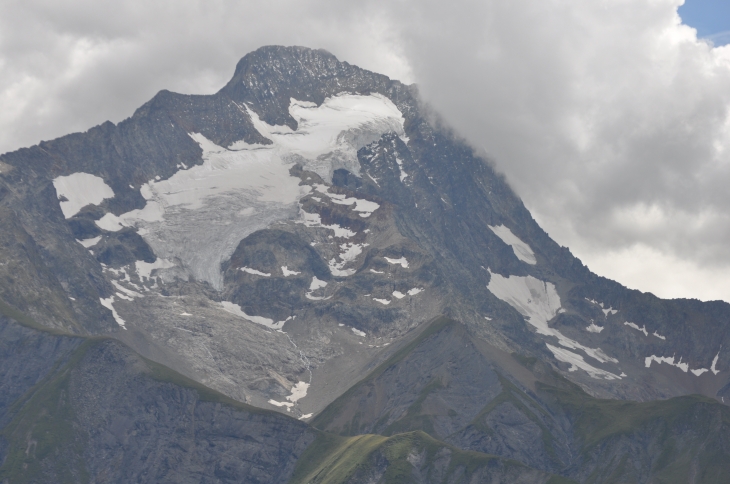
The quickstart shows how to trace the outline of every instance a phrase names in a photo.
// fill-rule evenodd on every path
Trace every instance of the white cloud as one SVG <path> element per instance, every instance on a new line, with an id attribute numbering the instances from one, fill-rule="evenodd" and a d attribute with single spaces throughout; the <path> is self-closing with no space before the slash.
<path id="1" fill-rule="evenodd" d="M 695 30 L 682 25 L 676 11 L 682 0 L 529 0 L 381 1 L 369 0 L 343 2 L 276 0 L 270 2 L 198 1 L 172 2 L 67 0 L 63 2 L 2 2 L 0 13 L 0 152 L 128 116 L 161 88 L 188 93 L 213 93 L 227 82 L 239 57 L 264 44 L 293 44 L 325 48 L 343 60 L 420 85 L 422 93 L 455 128 L 492 157 L 543 226 L 560 244 L 570 246 L 593 270 L 658 295 L 730 299 L 730 254 L 725 248 L 730 237 L 730 116 L 730 46 L 713 48 L 710 42 L 697 40 Z"/>

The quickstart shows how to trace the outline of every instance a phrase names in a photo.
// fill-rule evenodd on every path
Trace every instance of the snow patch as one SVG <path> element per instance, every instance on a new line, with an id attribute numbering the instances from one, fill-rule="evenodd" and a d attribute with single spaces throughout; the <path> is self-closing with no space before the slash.
<path id="1" fill-rule="evenodd" d="M 645 334 L 645 336 L 648 336 L 648 332 L 645 326 L 641 327 L 641 328 L 636 324 L 632 322 L 624 322 L 624 325 L 628 326 Z"/>
<path id="2" fill-rule="evenodd" d="M 251 117 L 255 128 L 264 136 L 268 138 L 288 152 L 305 158 L 304 169 L 316 172 L 322 179 L 330 180 L 335 169 L 343 168 L 360 177 L 360 165 L 357 159 L 357 150 L 381 138 L 383 134 L 393 131 L 400 135 L 404 134 L 404 119 L 402 114 L 388 98 L 379 94 L 365 95 L 341 94 L 327 99 L 319 106 L 313 103 L 291 99 L 289 110 L 291 116 L 299 122 L 296 132 L 285 126 L 272 126 L 261 121 L 255 113 L 246 107 L 246 111 Z"/>
<path id="3" fill-rule="evenodd" d="M 424 289 L 422 288 L 413 288 L 408 291 L 407 292 L 408 295 L 413 296 L 414 296 L 422 292 L 423 292 Z"/>
<path id="4" fill-rule="evenodd" d="M 710 371 L 711 370 L 713 374 L 717 375 L 719 372 L 720 371 L 716 369 L 716 365 L 718 361 L 719 357 L 719 350 L 718 352 L 714 358 L 711 367 Z"/>
<path id="5" fill-rule="evenodd" d="M 269 273 L 267 273 L 259 271 L 258 270 L 247 267 L 241 267 L 240 270 L 249 274 L 261 276 L 265 277 L 269 277 L 272 275 Z"/>
<path id="6" fill-rule="evenodd" d="M 398 299 L 401 299 L 405 297 L 405 294 L 404 294 L 399 291 L 393 291 L 392 295 Z"/>
<path id="7" fill-rule="evenodd" d="M 487 225 L 504 243 L 511 246 L 516 257 L 520 260 L 529 264 L 534 265 L 536 264 L 536 257 L 530 246 L 514 235 L 509 228 L 503 225 L 495 226 Z"/>
<path id="8" fill-rule="evenodd" d="M 336 259 L 331 259 L 328 264 L 330 271 L 334 276 L 343 277 L 352 275 L 357 271 L 354 269 L 344 269 L 345 265 L 353 261 L 361 254 L 364 247 L 370 245 L 366 243 L 361 244 L 349 243 L 344 243 L 339 246 L 342 251 L 339 255 L 341 261 L 337 263 Z"/>
<path id="9" fill-rule="evenodd" d="M 375 298 L 372 299 L 384 305 L 389 305 L 391 301 L 390 300 Z"/>
<path id="10" fill-rule="evenodd" d="M 336 224 L 328 225 L 322 224 L 320 215 L 317 213 L 309 213 L 301 209 L 301 220 L 299 222 L 308 227 L 315 227 L 328 229 L 334 232 L 335 237 L 342 238 L 350 238 L 356 235 L 356 233 L 348 229 L 342 227 Z"/>
<path id="11" fill-rule="evenodd" d="M 560 345 L 571 349 L 579 349 L 583 351 L 589 356 L 602 363 L 610 362 L 618 363 L 617 359 L 608 356 L 599 348 L 591 348 L 583 345 L 565 336 L 557 330 L 548 326 L 548 322 L 555 317 L 561 305 L 559 297 L 552 283 L 542 281 L 530 276 L 512 276 L 506 277 L 493 273 L 488 269 L 491 276 L 490 281 L 487 287 L 495 296 L 509 304 L 524 316 L 529 324 L 535 328 L 538 334 L 556 337 Z M 562 355 L 567 359 L 566 353 Z M 579 368 L 583 368 L 579 365 L 575 364 Z"/>
<path id="12" fill-rule="evenodd" d="M 102 236 L 98 236 L 93 238 L 80 240 L 76 239 L 76 241 L 86 248 L 89 248 L 94 246 L 101 240 Z"/>
<path id="13" fill-rule="evenodd" d="M 659 334 L 655 331 L 652 335 L 660 339 L 665 340 L 666 340 L 666 337 Z"/>
<path id="14" fill-rule="evenodd" d="M 287 408 L 287 412 L 290 411 L 290 408 L 293 407 L 294 403 L 288 402 L 279 402 L 272 399 L 271 399 L 267 402 L 273 405 L 278 407 L 282 407 L 282 406 Z"/>
<path id="15" fill-rule="evenodd" d="M 605 329 L 604 327 L 601 327 L 597 325 L 592 321 L 591 320 L 591 324 L 585 329 L 589 332 L 595 333 L 599 333 Z"/>
<path id="16" fill-rule="evenodd" d="M 116 281 L 111 281 L 114 286 L 120 291 L 125 294 L 129 298 L 144 297 L 143 295 L 139 293 L 124 287 Z"/>
<path id="17" fill-rule="evenodd" d="M 292 387 L 291 391 L 291 395 L 287 396 L 286 399 L 295 404 L 299 400 L 305 397 L 307 394 L 308 389 L 310 385 L 308 382 L 300 381 Z"/>
<path id="18" fill-rule="evenodd" d="M 400 175 L 399 177 L 401 182 L 405 182 L 404 181 L 408 176 L 408 174 L 404 171 L 403 167 L 403 163 L 399 156 L 396 154 L 395 158 L 398 166 Z"/>
<path id="19" fill-rule="evenodd" d="M 281 266 L 282 273 L 284 277 L 288 277 L 293 275 L 297 275 L 301 274 L 301 272 L 293 271 L 294 270 L 289 270 L 287 266 Z"/>
<path id="20" fill-rule="evenodd" d="M 612 308 L 613 307 L 604 308 L 604 303 L 595 301 L 595 300 L 587 298 L 583 298 L 587 301 L 599 306 L 604 314 L 604 317 L 606 317 L 610 314 L 612 315 L 617 313 L 619 311 Z"/>
<path id="21" fill-rule="evenodd" d="M 111 213 L 107 213 L 98 220 L 95 221 L 95 224 L 102 229 L 108 231 L 112 232 L 116 232 L 120 230 L 124 227 L 119 217 Z"/>
<path id="22" fill-rule="evenodd" d="M 333 203 L 347 206 L 355 204 L 352 211 L 359 212 L 360 216 L 364 218 L 368 217 L 381 206 L 378 203 L 353 197 L 348 198 L 342 194 L 333 194 L 329 192 L 329 188 L 324 185 L 318 184 L 314 186 L 317 191 L 329 197 Z"/>
<path id="23" fill-rule="evenodd" d="M 318 289 L 323 288 L 327 286 L 327 282 L 320 280 L 315 276 L 314 276 L 310 285 L 310 291 L 314 291 Z"/>
<path id="24" fill-rule="evenodd" d="M 294 318 L 291 316 L 284 320 L 275 323 L 272 319 L 260 316 L 251 316 L 245 313 L 239 305 L 228 301 L 221 301 L 221 306 L 226 312 L 240 317 L 249 321 L 266 327 L 275 330 L 281 330 L 286 322 Z"/>
<path id="25" fill-rule="evenodd" d="M 683 372 L 687 373 L 689 369 L 688 363 L 682 363 L 682 358 L 680 357 L 679 361 L 675 364 L 675 357 L 658 357 L 654 355 L 645 358 L 645 367 L 650 368 L 652 361 L 659 363 L 665 363 L 675 367 L 680 368 Z"/>
<path id="26" fill-rule="evenodd" d="M 371 274 L 372 273 L 379 274 L 384 274 L 384 271 L 378 271 L 374 269 L 370 269 Z"/>
<path id="27" fill-rule="evenodd" d="M 359 336 L 364 337 L 366 337 L 366 333 L 362 331 L 355 328 L 351 328 L 352 332 Z"/>
<path id="28" fill-rule="evenodd" d="M 126 330 L 125 320 L 121 318 L 113 306 L 114 296 L 110 296 L 109 298 L 100 298 L 101 305 L 105 307 L 111 311 L 114 318 L 117 323 L 122 329 Z"/>
<path id="29" fill-rule="evenodd" d="M 286 407 L 288 413 L 298 401 L 306 396 L 310 384 L 304 381 L 300 381 L 294 385 L 290 391 L 290 395 L 285 398 L 290 401 L 287 402 L 279 402 L 275 400 L 271 399 L 267 402 L 273 405 L 279 407 Z M 302 416 L 301 418 L 309 418 L 313 414 L 307 414 L 306 416 Z"/>
<path id="30" fill-rule="evenodd" d="M 393 259 L 386 257 L 383 258 L 389 263 L 395 265 L 400 265 L 404 268 L 408 268 L 409 264 L 406 258 L 402 257 L 398 259 Z"/>
<path id="31" fill-rule="evenodd" d="M 144 278 L 149 279 L 153 270 L 160 269 L 165 269 L 170 268 L 176 265 L 172 262 L 165 259 L 157 258 L 154 263 L 149 263 L 142 261 L 135 261 L 135 267 L 140 279 Z"/>
<path id="32" fill-rule="evenodd" d="M 327 300 L 332 296 L 326 297 L 313 296 L 312 293 L 317 290 L 323 288 L 327 286 L 327 282 L 320 280 L 315 276 L 314 276 L 310 285 L 309 291 L 304 296 L 311 300 Z"/>
<path id="33" fill-rule="evenodd" d="M 52 181 L 58 196 L 67 199 L 60 202 L 60 207 L 66 219 L 75 215 L 84 207 L 88 205 L 98 205 L 105 199 L 113 198 L 115 195 L 112 189 L 100 177 L 86 173 L 80 172 L 65 176 L 61 176 L 57 177 Z"/>
<path id="34" fill-rule="evenodd" d="M 562 348 L 557 347 L 547 344 L 548 349 L 551 351 L 557 360 L 567 363 L 572 366 L 568 370 L 572 372 L 581 369 L 587 372 L 589 376 L 595 379 L 616 380 L 623 377 L 612 373 L 592 366 L 586 362 L 581 355 L 575 353 Z"/>

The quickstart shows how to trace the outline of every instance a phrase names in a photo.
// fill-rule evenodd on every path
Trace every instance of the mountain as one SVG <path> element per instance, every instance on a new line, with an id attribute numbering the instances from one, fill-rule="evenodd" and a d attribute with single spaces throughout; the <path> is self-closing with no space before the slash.
<path id="1" fill-rule="evenodd" d="M 0 478 L 8 482 L 186 482 L 483 482 L 720 482 L 728 472 L 730 399 L 729 305 L 723 301 L 662 300 L 595 275 L 541 229 L 502 176 L 421 101 L 416 88 L 337 60 L 325 51 L 294 47 L 263 47 L 241 59 L 230 82 L 213 96 L 191 96 L 162 91 L 120 124 L 110 123 L 0 156 L 0 319 L 3 335 L 0 351 Z"/>

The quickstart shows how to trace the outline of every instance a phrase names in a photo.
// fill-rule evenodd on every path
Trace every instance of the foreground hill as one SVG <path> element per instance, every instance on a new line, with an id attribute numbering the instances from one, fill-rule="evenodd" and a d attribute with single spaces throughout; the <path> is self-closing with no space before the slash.
<path id="1" fill-rule="evenodd" d="M 4 395 L 23 392 L 12 404 L 0 407 L 5 425 L 0 436 L 0 482 L 16 483 L 75 482 L 247 482 L 273 483 L 290 482 L 364 482 L 375 476 L 385 476 L 386 482 L 406 482 L 411 473 L 423 482 L 488 479 L 498 482 L 549 482 L 550 474 L 493 456 L 459 450 L 420 433 L 405 434 L 395 439 L 371 435 L 347 439 L 318 431 L 302 422 L 279 413 L 248 406 L 207 388 L 163 366 L 140 357 L 123 344 L 108 338 L 80 338 L 47 334 L 2 321 L 3 353 L 0 389 Z M 13 364 L 7 353 L 12 349 L 28 348 L 21 355 L 26 363 L 24 374 L 6 370 Z"/>

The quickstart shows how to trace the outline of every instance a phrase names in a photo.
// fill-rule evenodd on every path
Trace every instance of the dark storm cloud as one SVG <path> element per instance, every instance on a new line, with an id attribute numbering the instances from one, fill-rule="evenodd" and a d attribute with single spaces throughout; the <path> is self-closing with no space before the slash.
<path id="1" fill-rule="evenodd" d="M 3 2 L 0 15 L 0 151 L 7 151 L 110 120 L 119 122 L 161 88 L 190 93 L 213 93 L 228 80 L 239 57 L 264 44 L 294 44 L 325 48 L 343 60 L 420 85 L 423 95 L 478 149 L 493 158 L 546 230 L 564 245 L 569 245 L 590 267 L 629 285 L 669 296 L 730 297 L 730 254 L 725 247 L 730 239 L 730 126 L 730 47 L 716 48 L 697 40 L 694 31 L 680 24 L 677 0 L 619 0 L 587 2 L 576 0 L 507 0 L 308 2 L 136 1 Z"/>

